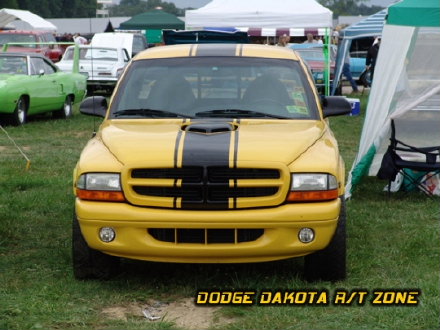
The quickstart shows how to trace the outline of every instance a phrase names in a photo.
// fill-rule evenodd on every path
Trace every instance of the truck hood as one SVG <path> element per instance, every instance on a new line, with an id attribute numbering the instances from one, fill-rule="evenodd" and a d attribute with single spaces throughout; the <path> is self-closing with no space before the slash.
<path id="1" fill-rule="evenodd" d="M 172 166 L 193 165 L 205 162 L 217 165 L 227 165 L 231 162 L 265 162 L 269 160 L 287 165 L 291 163 L 303 153 L 322 136 L 326 127 L 324 122 L 317 120 L 242 120 L 236 122 L 201 120 L 186 122 L 182 120 L 166 119 L 146 120 L 139 119 L 135 120 L 109 120 L 103 123 L 98 137 L 114 156 L 124 165 L 137 164 L 137 166 L 157 164 L 161 166 Z"/>

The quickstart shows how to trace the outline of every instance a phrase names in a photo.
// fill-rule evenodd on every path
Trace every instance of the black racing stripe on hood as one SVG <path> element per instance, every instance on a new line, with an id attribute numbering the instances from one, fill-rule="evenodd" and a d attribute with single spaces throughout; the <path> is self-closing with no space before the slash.
<path id="1" fill-rule="evenodd" d="M 231 132 L 225 132 L 213 134 L 203 134 L 192 132 L 186 132 L 184 139 L 182 161 L 182 167 L 200 167 L 202 170 L 202 176 L 203 184 L 199 187 L 201 190 L 201 198 L 198 202 L 189 200 L 184 197 L 182 199 L 182 208 L 199 209 L 228 209 L 228 199 L 224 193 L 224 197 L 218 197 L 213 198 L 213 194 L 228 190 L 229 181 L 225 178 L 224 182 L 217 182 L 213 183 L 208 180 L 208 172 L 211 167 L 229 167 L 229 154 L 231 139 Z M 182 180 L 182 187 L 188 187 L 193 184 Z"/>
<path id="2" fill-rule="evenodd" d="M 174 167 L 177 168 L 178 166 L 178 157 L 179 157 L 178 153 L 179 149 L 180 141 L 182 137 L 183 131 L 181 130 L 179 130 L 177 134 L 175 146 L 174 155 Z M 183 121 L 183 123 L 184 125 L 187 121 L 186 117 Z"/>
<path id="3" fill-rule="evenodd" d="M 239 143 L 238 145 L 239 139 L 239 130 L 237 130 L 235 131 L 234 144 L 234 148 L 233 163 L 233 167 L 236 168 L 237 168 L 238 153 L 238 149 Z M 240 119 L 236 119 L 236 124 L 240 124 Z"/>
<path id="4" fill-rule="evenodd" d="M 188 166 L 229 166 L 229 153 L 231 133 L 227 132 L 214 134 L 202 134 L 190 132 L 187 132 L 185 136 L 182 164 L 183 167 Z"/>
<path id="5" fill-rule="evenodd" d="M 200 44 L 198 45 L 197 46 L 197 50 L 195 56 L 235 56 L 236 54 L 236 49 L 241 45 L 235 44 Z"/>

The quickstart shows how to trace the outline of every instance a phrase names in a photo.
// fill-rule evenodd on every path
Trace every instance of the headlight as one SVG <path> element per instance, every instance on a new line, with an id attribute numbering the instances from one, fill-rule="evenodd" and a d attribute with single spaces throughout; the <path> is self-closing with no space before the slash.
<path id="1" fill-rule="evenodd" d="M 338 183 L 336 177 L 330 174 L 320 173 L 293 173 L 291 187 L 287 200 L 291 202 L 310 201 L 319 201 L 330 200 L 338 198 Z"/>
<path id="2" fill-rule="evenodd" d="M 76 190 L 77 196 L 81 199 L 88 200 L 111 201 L 125 201 L 120 182 L 120 175 L 117 173 L 88 173 L 86 174 L 82 174 L 77 181 L 76 186 Z"/>

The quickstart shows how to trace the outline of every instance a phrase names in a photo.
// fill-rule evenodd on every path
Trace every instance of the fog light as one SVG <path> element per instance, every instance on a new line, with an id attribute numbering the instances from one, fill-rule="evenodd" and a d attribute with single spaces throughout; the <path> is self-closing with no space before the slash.
<path id="1" fill-rule="evenodd" d="M 113 228 L 108 227 L 104 227 L 100 229 L 99 234 L 101 240 L 106 243 L 111 242 L 115 239 L 116 234 Z"/>
<path id="2" fill-rule="evenodd" d="M 315 235 L 313 229 L 309 228 L 302 228 L 299 232 L 298 236 L 300 241 L 303 243 L 309 243 L 314 240 Z"/>

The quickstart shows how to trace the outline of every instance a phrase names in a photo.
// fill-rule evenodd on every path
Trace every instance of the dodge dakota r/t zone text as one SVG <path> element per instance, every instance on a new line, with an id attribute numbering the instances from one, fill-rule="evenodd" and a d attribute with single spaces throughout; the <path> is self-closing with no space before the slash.
<path id="1" fill-rule="evenodd" d="M 185 44 L 151 48 L 137 55 L 126 68 L 109 102 L 102 96 L 88 97 L 81 105 L 80 111 L 84 114 L 105 117 L 98 132 L 86 145 L 74 170 L 75 214 L 73 221 L 73 268 L 76 279 L 110 277 L 118 269 L 120 257 L 150 261 L 192 263 L 233 263 L 262 262 L 304 256 L 306 280 L 343 280 L 346 275 L 344 164 L 326 118 L 351 112 L 351 105 L 342 97 L 319 97 L 308 69 L 293 50 L 279 47 L 245 44 Z"/>

